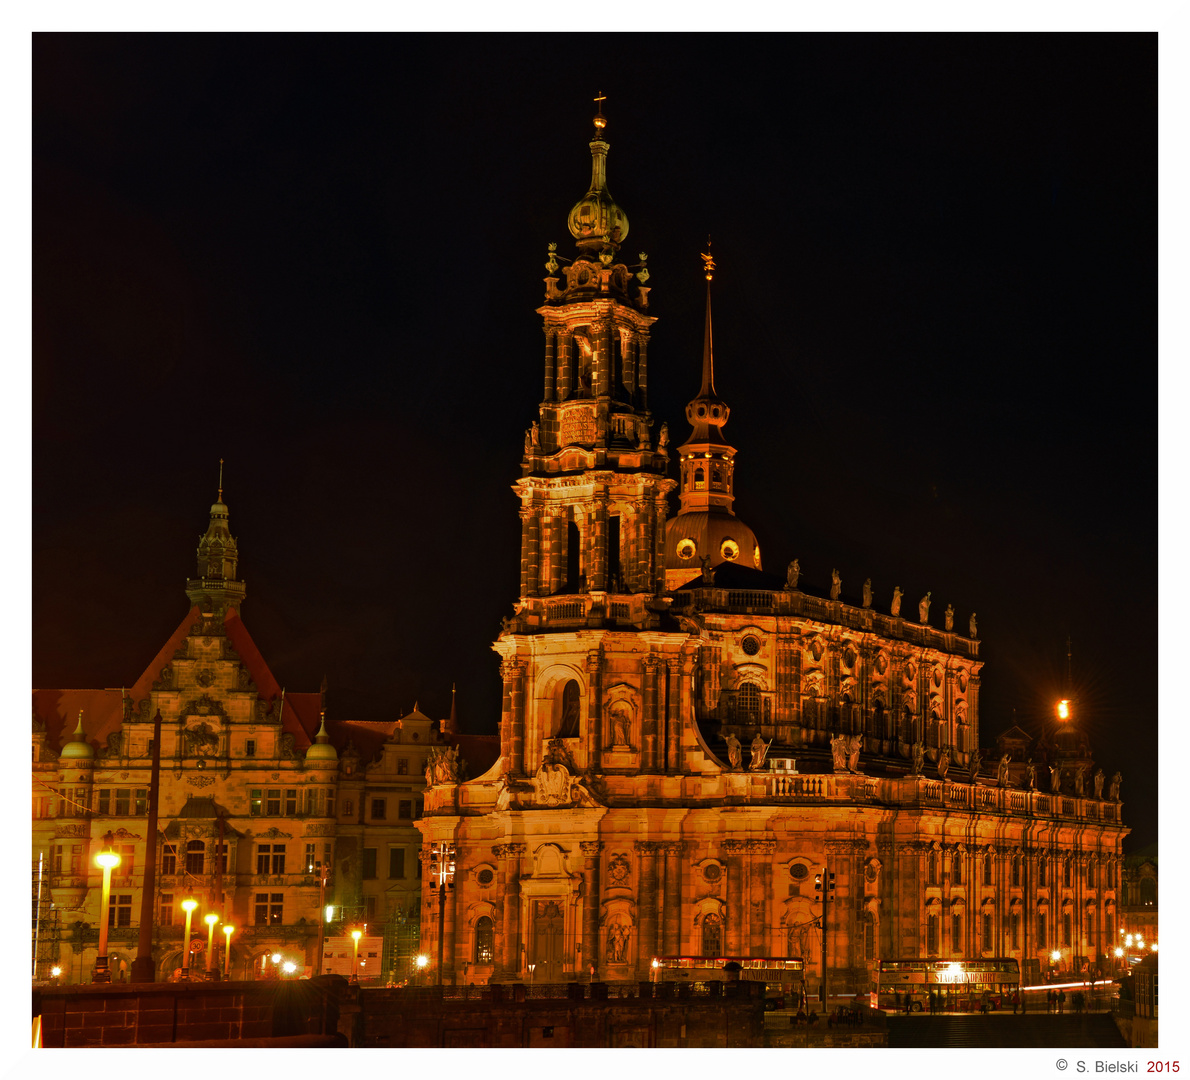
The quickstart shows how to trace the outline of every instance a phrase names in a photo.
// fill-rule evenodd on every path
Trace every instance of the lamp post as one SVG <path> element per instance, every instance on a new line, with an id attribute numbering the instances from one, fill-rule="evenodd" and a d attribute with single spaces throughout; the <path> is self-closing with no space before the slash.
<path id="1" fill-rule="evenodd" d="M 104 835 L 104 847 L 95 857 L 96 864 L 101 867 L 103 872 L 100 909 L 98 954 L 93 975 L 93 983 L 107 983 L 111 981 L 107 951 L 108 939 L 111 874 L 113 869 L 120 864 L 121 858 L 112 848 L 113 834 L 109 832 Z"/>
<path id="2" fill-rule="evenodd" d="M 453 891 L 456 849 L 450 842 L 434 842 L 431 846 L 430 859 L 431 879 L 436 876 L 438 880 L 439 905 L 437 985 L 441 986 L 443 979 L 443 966 L 446 894 L 448 888 Z"/>
<path id="3" fill-rule="evenodd" d="M 185 912 L 185 923 L 183 945 L 183 959 L 181 980 L 189 980 L 190 947 L 191 922 L 193 913 L 197 905 L 197 901 L 192 897 L 187 897 L 181 902 L 181 906 Z"/>
<path id="4" fill-rule="evenodd" d="M 429 962 L 429 958 L 425 953 L 417 955 L 415 962 L 417 970 L 419 985 L 424 979 L 424 972 Z"/>
<path id="5" fill-rule="evenodd" d="M 351 981 L 355 982 L 359 982 L 358 965 L 358 956 L 359 944 L 362 934 L 358 928 L 351 931 L 351 936 L 353 940 L 353 968 Z"/>
<path id="6" fill-rule="evenodd" d="M 533 978 L 536 965 L 535 963 L 528 963 L 528 970 L 530 974 L 530 980 L 531 986 L 533 983 Z"/>
<path id="7" fill-rule="evenodd" d="M 214 962 L 213 944 L 215 927 L 219 920 L 219 916 L 214 913 L 209 913 L 203 918 L 208 926 L 208 942 L 206 964 L 206 977 L 208 981 L 218 981 L 218 975 L 213 966 Z"/>
<path id="8" fill-rule="evenodd" d="M 235 929 L 233 925 L 227 924 L 223 926 L 223 932 L 225 936 L 225 950 L 224 973 L 224 980 L 230 980 L 230 957 L 231 939 Z"/>
<path id="9" fill-rule="evenodd" d="M 320 916 L 314 972 L 316 976 L 321 974 L 325 937 L 325 926 L 330 917 L 331 908 L 327 907 L 325 903 L 325 897 L 329 868 L 326 863 L 320 862 L 315 865 L 320 875 L 320 891 L 319 908 Z"/>

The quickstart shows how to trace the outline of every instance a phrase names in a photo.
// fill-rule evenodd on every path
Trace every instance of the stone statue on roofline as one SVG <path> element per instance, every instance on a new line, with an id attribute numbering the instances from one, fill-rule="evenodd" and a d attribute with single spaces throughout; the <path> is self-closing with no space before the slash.
<path id="1" fill-rule="evenodd" d="M 841 588 L 841 578 L 837 569 L 832 569 L 832 582 L 830 592 L 830 597 L 833 601 L 839 599 Z"/>
<path id="2" fill-rule="evenodd" d="M 767 743 L 758 732 L 751 743 L 751 760 L 749 768 L 754 771 L 762 767 L 768 748 L 771 743 Z"/>
<path id="3" fill-rule="evenodd" d="M 1051 788 L 1051 793 L 1058 794 L 1061 789 L 1061 767 L 1055 764 L 1050 766 Z"/>
<path id="4" fill-rule="evenodd" d="M 973 640 L 977 639 L 977 624 L 976 613 L 972 613 L 969 619 L 969 637 Z"/>
<path id="5" fill-rule="evenodd" d="M 872 594 L 871 579 L 867 578 L 863 585 L 863 593 L 862 606 L 865 608 L 870 608 L 872 603 Z"/>
<path id="6" fill-rule="evenodd" d="M 1122 776 L 1120 772 L 1116 771 L 1111 779 L 1109 791 L 1109 800 L 1116 802 L 1120 801 L 1120 787 L 1122 780 Z"/>
<path id="7" fill-rule="evenodd" d="M 796 558 L 788 564 L 786 586 L 787 590 L 796 590 L 798 586 L 798 581 L 800 574 L 800 566 L 799 562 Z"/>
<path id="8" fill-rule="evenodd" d="M 977 747 L 972 753 L 969 762 L 968 770 L 970 782 L 974 784 L 977 782 L 982 762 L 981 752 Z"/>
<path id="9" fill-rule="evenodd" d="M 860 736 L 856 735 L 852 735 L 848 741 L 847 748 L 847 770 L 854 774 L 859 774 L 859 758 L 862 746 L 862 740 Z"/>
<path id="10" fill-rule="evenodd" d="M 999 762 L 997 768 L 997 782 L 1000 787 L 1005 787 L 1009 786 L 1009 769 L 1010 755 L 1004 753 Z"/>
<path id="11" fill-rule="evenodd" d="M 728 751 L 729 763 L 733 769 L 740 769 L 742 760 L 742 747 L 740 741 L 733 733 L 729 733 L 725 739 Z"/>
<path id="12" fill-rule="evenodd" d="M 952 604 L 948 604 L 944 614 L 944 627 L 946 631 L 952 631 L 954 626 L 954 609 Z"/>
<path id="13" fill-rule="evenodd" d="M 916 776 L 921 776 L 924 767 L 925 753 L 925 749 L 922 742 L 919 740 L 913 744 L 912 749 L 913 766 L 911 775 Z"/>
<path id="14" fill-rule="evenodd" d="M 1096 770 L 1092 780 L 1094 796 L 1097 799 L 1102 799 L 1102 797 L 1105 775 L 1101 768 Z"/>
<path id="15" fill-rule="evenodd" d="M 899 618 L 900 614 L 903 592 L 899 586 L 895 585 L 890 610 L 891 615 Z"/>
<path id="16" fill-rule="evenodd" d="M 1087 769 L 1085 765 L 1076 769 L 1074 780 L 1075 794 L 1080 797 L 1085 797 L 1086 777 Z"/>
<path id="17" fill-rule="evenodd" d="M 936 767 L 938 775 L 941 780 L 945 780 L 949 769 L 950 761 L 949 747 L 944 745 L 940 747 Z"/>
<path id="18" fill-rule="evenodd" d="M 1025 785 L 1028 790 L 1035 790 L 1036 784 L 1036 766 L 1030 757 L 1026 763 L 1025 773 L 1026 775 L 1026 783 Z"/>
<path id="19" fill-rule="evenodd" d="M 923 624 L 928 624 L 929 618 L 929 611 L 931 600 L 932 592 L 928 592 L 919 602 L 919 622 Z"/>
<path id="20" fill-rule="evenodd" d="M 833 770 L 837 772 L 847 771 L 847 738 L 841 734 L 835 734 L 830 741 Z"/>

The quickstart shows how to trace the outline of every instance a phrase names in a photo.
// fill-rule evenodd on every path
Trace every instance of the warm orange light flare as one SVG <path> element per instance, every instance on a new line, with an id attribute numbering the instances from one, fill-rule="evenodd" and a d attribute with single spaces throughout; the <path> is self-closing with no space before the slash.
<path id="1" fill-rule="evenodd" d="M 1070 703 L 1068 699 L 1059 700 L 1057 707 L 1057 715 L 1060 720 L 1065 720 L 1069 718 L 1070 710 Z"/>

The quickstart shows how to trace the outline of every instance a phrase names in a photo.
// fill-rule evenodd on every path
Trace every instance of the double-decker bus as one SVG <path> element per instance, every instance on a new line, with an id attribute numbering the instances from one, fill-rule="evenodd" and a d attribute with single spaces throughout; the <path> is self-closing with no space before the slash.
<path id="1" fill-rule="evenodd" d="M 980 957 L 949 960 L 910 959 L 878 962 L 876 973 L 876 993 L 880 1009 L 921 1011 L 928 1008 L 928 997 L 931 992 L 939 996 L 939 1006 L 946 1011 L 978 1011 L 985 1000 L 993 1007 L 1001 1007 L 1021 985 L 1019 961 L 1013 958 L 986 958 Z"/>
<path id="2" fill-rule="evenodd" d="M 795 1007 L 804 992 L 805 963 L 802 958 L 670 956 L 654 958 L 652 964 L 656 981 L 698 984 L 729 980 L 724 967 L 730 963 L 739 964 L 739 978 L 743 981 L 760 981 L 766 984 L 766 997 L 777 1003 L 776 1008 Z"/>

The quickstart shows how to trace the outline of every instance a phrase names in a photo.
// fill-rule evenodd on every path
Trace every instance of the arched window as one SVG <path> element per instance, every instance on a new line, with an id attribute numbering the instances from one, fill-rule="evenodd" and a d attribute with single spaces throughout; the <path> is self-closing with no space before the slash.
<path id="1" fill-rule="evenodd" d="M 580 704 L 579 705 L 580 688 L 578 682 L 570 679 L 566 684 L 563 690 L 561 700 L 561 714 L 557 731 L 557 737 L 566 738 L 577 738 L 579 734 Z"/>
<path id="2" fill-rule="evenodd" d="M 962 885 L 962 853 L 957 851 L 953 854 L 952 861 L 952 884 L 957 885 Z"/>
<path id="3" fill-rule="evenodd" d="M 951 950 L 953 954 L 959 956 L 963 955 L 963 913 L 961 908 L 956 907 L 952 907 L 952 925 Z"/>
<path id="4" fill-rule="evenodd" d="M 933 886 L 938 885 L 938 861 L 937 852 L 930 851 L 927 856 L 927 871 L 928 885 Z"/>
<path id="5" fill-rule="evenodd" d="M 1140 885 L 1140 902 L 1142 906 L 1155 906 L 1157 902 L 1157 894 L 1156 879 L 1149 877 L 1141 878 Z"/>
<path id="6" fill-rule="evenodd" d="M 1063 862 L 1063 887 L 1071 887 L 1072 867 L 1071 860 L 1067 857 Z"/>
<path id="7" fill-rule="evenodd" d="M 717 957 L 721 955 L 722 949 L 722 924 L 719 916 L 712 912 L 703 916 L 701 933 L 702 943 L 702 956 Z"/>
<path id="8" fill-rule="evenodd" d="M 759 688 L 753 683 L 745 683 L 739 687 L 738 696 L 738 715 L 741 722 L 752 723 L 758 722 L 761 714 L 761 697 Z"/>
<path id="9" fill-rule="evenodd" d="M 494 927 L 492 919 L 487 916 L 481 916 L 475 924 L 475 962 L 479 964 L 492 964 L 494 955 Z"/>
<path id="10" fill-rule="evenodd" d="M 1011 882 L 1012 886 L 1020 886 L 1021 882 L 1021 861 L 1019 856 L 1013 856 L 1011 863 Z"/>
<path id="11" fill-rule="evenodd" d="M 186 862 L 185 869 L 188 874 L 202 875 L 204 871 L 205 851 L 205 842 L 198 840 L 192 840 L 187 843 L 186 852 Z"/>
<path id="12" fill-rule="evenodd" d="M 714 468 L 712 471 L 712 483 L 714 487 L 722 487 L 722 474 L 719 468 Z"/>
<path id="13" fill-rule="evenodd" d="M 694 490 L 705 490 L 705 473 L 703 467 L 695 468 L 694 475 Z"/>
<path id="14" fill-rule="evenodd" d="M 936 911 L 931 910 L 927 918 L 927 951 L 928 955 L 934 956 L 938 955 L 939 949 L 939 919 Z"/>
<path id="15" fill-rule="evenodd" d="M 993 884 L 993 856 L 989 853 L 984 856 L 984 876 L 983 885 L 988 886 Z"/>

